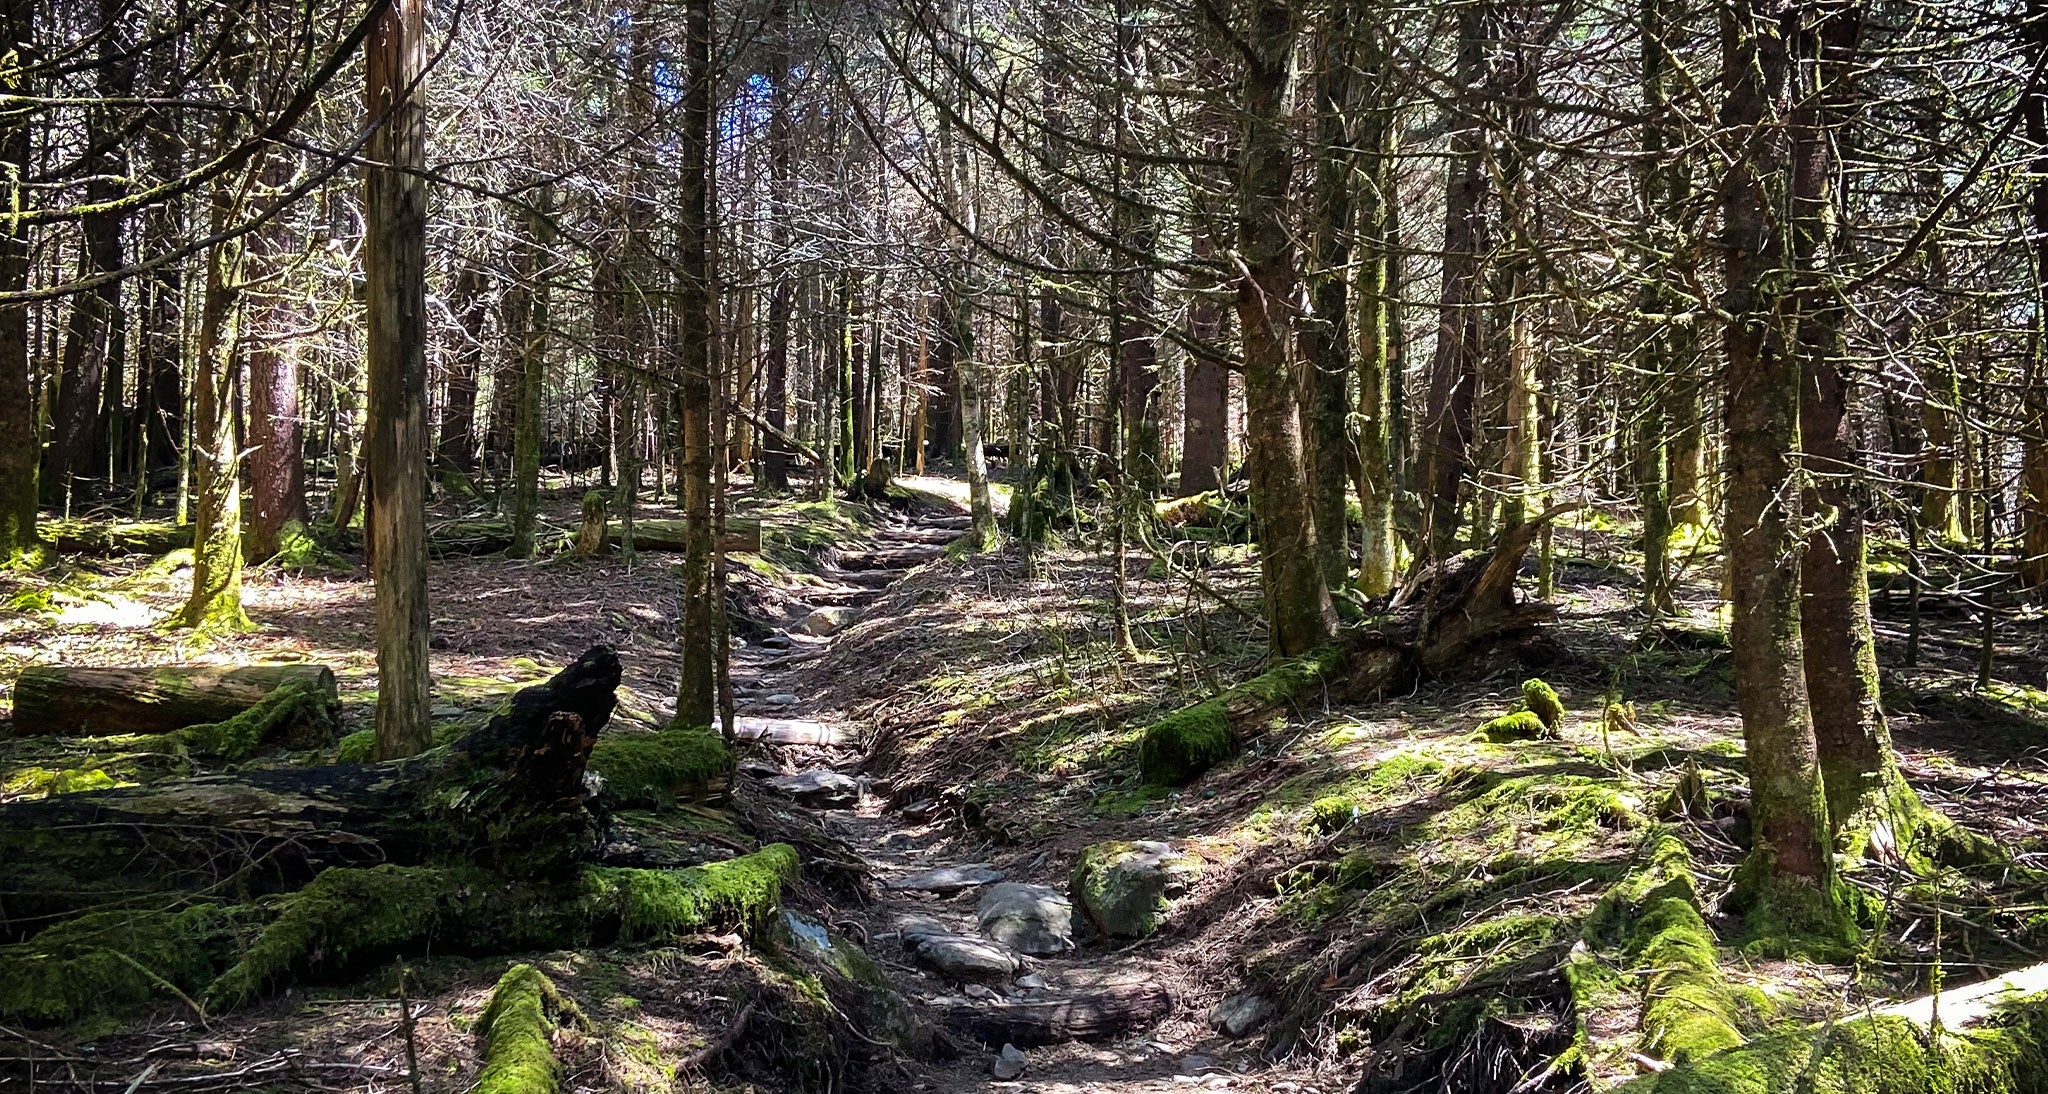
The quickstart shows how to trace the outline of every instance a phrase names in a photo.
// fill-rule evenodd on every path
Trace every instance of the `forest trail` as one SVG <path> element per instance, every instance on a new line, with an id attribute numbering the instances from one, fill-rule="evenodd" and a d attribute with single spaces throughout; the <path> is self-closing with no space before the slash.
<path id="1" fill-rule="evenodd" d="M 786 793 L 860 857 L 878 896 L 864 907 L 844 909 L 831 925 L 858 935 L 904 993 L 949 1029 L 962 1054 L 919 1075 L 910 1089 L 927 1091 L 1010 1090 L 1051 1094 L 1236 1088 L 1314 1093 L 1318 1087 L 1211 1032 L 1170 985 L 1179 972 L 1155 947 L 1102 938 L 1079 907 L 1066 907 L 1068 880 L 1048 848 L 995 848 L 962 822 L 955 803 L 913 793 L 895 801 L 889 784 L 865 776 L 879 734 L 850 711 L 866 701 L 888 706 L 890 682 L 884 665 L 862 664 L 868 650 L 833 656 L 845 629 L 830 634 L 777 636 L 733 650 L 731 671 L 743 749 L 738 771 L 772 793 Z M 939 557 L 967 528 L 967 517 L 924 514 L 881 520 L 871 530 L 872 548 L 826 555 L 813 608 L 878 608 L 858 621 L 885 626 L 895 622 L 877 602 L 916 567 Z M 994 887 L 1020 883 L 1070 917 L 1072 937 L 1060 952 L 1025 954 L 989 937 L 977 914 Z M 1003 1068 L 1001 1048 L 1014 1040 L 1023 1056 L 1021 1075 Z M 872 681 L 833 693 L 829 676 Z"/>

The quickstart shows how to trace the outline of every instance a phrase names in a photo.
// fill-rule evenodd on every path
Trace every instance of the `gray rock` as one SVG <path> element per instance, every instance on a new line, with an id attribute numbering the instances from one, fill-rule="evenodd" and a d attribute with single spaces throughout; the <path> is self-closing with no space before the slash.
<path id="1" fill-rule="evenodd" d="M 1005 1081 L 1017 1079 L 1024 1073 L 1028 1061 L 1025 1053 L 1012 1044 L 1005 1043 L 991 1066 L 991 1073 L 994 1078 Z"/>
<path id="2" fill-rule="evenodd" d="M 754 644 L 761 648 L 777 650 L 785 650 L 792 647 L 792 642 L 787 634 L 779 633 L 773 633 Z"/>
<path id="3" fill-rule="evenodd" d="M 984 934 L 1022 953 L 1037 956 L 1056 954 L 1072 949 L 1072 905 L 1065 897 L 1049 887 L 1015 882 L 993 884 L 983 895 L 977 909 L 977 920 Z"/>
<path id="4" fill-rule="evenodd" d="M 970 998 L 982 1001 L 994 1001 L 1003 997 L 997 992 L 983 984 L 967 984 L 963 989 L 964 993 Z"/>
<path id="5" fill-rule="evenodd" d="M 923 821 L 931 817 L 937 810 L 939 803 L 934 799 L 922 799 L 905 806 L 901 811 L 905 819 L 913 821 Z"/>
<path id="6" fill-rule="evenodd" d="M 822 768 L 764 780 L 764 786 L 811 805 L 842 805 L 857 802 L 860 796 L 860 785 L 857 780 L 837 772 Z"/>
<path id="7" fill-rule="evenodd" d="M 1157 930 L 1174 898 L 1185 893 L 1188 881 L 1199 869 L 1198 861 L 1175 853 L 1171 845 L 1160 841 L 1111 841 L 1092 845 L 1084 850 L 1072 875 L 1070 893 L 1103 935 L 1114 938 L 1145 938 Z"/>
<path id="8" fill-rule="evenodd" d="M 1182 1058 L 1179 1062 L 1179 1072 L 1184 1075 L 1197 1075 L 1214 1066 L 1214 1060 L 1210 1057 L 1202 1055 L 1190 1055 Z"/>
<path id="9" fill-rule="evenodd" d="M 830 636 L 837 633 L 851 623 L 855 615 L 855 609 L 850 607 L 834 606 L 818 608 L 812 611 L 790 628 L 790 633 L 816 637 Z"/>
<path id="10" fill-rule="evenodd" d="M 1018 977 L 1015 983 L 1017 987 L 1030 990 L 1042 990 L 1048 988 L 1048 982 L 1040 975 L 1034 973 Z"/>
<path id="11" fill-rule="evenodd" d="M 996 982 L 1007 981 L 1020 967 L 1018 956 L 999 944 L 955 933 L 935 921 L 920 916 L 899 922 L 899 932 L 905 947 L 919 961 L 952 980 Z"/>
<path id="12" fill-rule="evenodd" d="M 1258 1029 L 1273 1013 L 1273 1004 L 1263 996 L 1252 992 L 1238 992 L 1217 1003 L 1210 1011 L 1208 1022 L 1212 1029 L 1232 1038 L 1243 1038 Z"/>
<path id="13" fill-rule="evenodd" d="M 1002 880 L 1004 872 L 991 868 L 986 862 L 959 866 L 936 868 L 885 883 L 887 888 L 903 891 L 924 891 L 936 893 L 952 893 Z"/>
<path id="14" fill-rule="evenodd" d="M 797 695 L 790 693 L 776 693 L 763 696 L 756 701 L 760 704 L 767 706 L 791 706 L 801 702 L 801 698 Z"/>

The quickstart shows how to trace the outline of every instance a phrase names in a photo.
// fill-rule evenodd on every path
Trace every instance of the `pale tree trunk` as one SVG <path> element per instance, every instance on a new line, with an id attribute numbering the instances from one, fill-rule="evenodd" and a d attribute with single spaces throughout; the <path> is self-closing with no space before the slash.
<path id="1" fill-rule="evenodd" d="M 966 143 L 953 132 L 952 126 L 942 119 L 939 135 L 939 151 L 947 171 L 945 196 L 956 228 L 949 245 L 948 265 L 941 294 L 948 324 L 952 379 L 959 399 L 955 405 L 966 466 L 971 516 L 970 541 L 983 549 L 993 543 L 996 530 L 983 443 L 985 382 L 974 346 L 974 332 L 968 303 L 973 274 L 970 241 L 979 230 L 979 196 Z M 958 42 L 957 10 L 952 0 L 945 0 L 941 11 L 948 40 Z M 964 114 L 970 107 L 968 101 L 956 93 L 956 105 Z"/>
<path id="2" fill-rule="evenodd" d="M 794 275 L 786 261 L 793 248 L 793 230 L 789 210 L 794 200 L 794 128 L 791 116 L 791 59 L 785 39 L 788 32 L 786 15 L 778 3 L 767 33 L 774 37 L 768 131 L 770 245 L 775 268 L 767 307 L 766 356 L 761 396 L 765 418 L 771 429 L 764 432 L 761 444 L 762 477 L 767 487 L 783 491 L 789 490 L 787 441 L 788 365 Z"/>
<path id="3" fill-rule="evenodd" d="M 1827 813 L 1805 680 L 1800 608 L 1798 477 L 1800 366 L 1790 332 L 1781 328 L 1783 280 L 1789 258 L 1774 212 L 1785 207 L 1790 167 L 1784 122 L 1792 65 L 1770 4 L 1753 0 L 1722 11 L 1726 79 L 1721 120 L 1734 145 L 1721 187 L 1725 284 L 1731 316 L 1725 327 L 1728 440 L 1724 539 L 1733 602 L 1730 641 L 1752 793 L 1754 844 L 1738 885 L 1738 903 L 1797 915 L 1802 908 L 1830 914 L 1836 907 Z"/>
<path id="4" fill-rule="evenodd" d="M 1244 130 L 1240 164 L 1238 249 L 1246 272 L 1238 283 L 1237 304 L 1242 339 L 1248 425 L 1246 443 L 1252 505 L 1258 515 L 1263 590 L 1274 653 L 1296 656 L 1329 643 L 1337 621 L 1330 591 L 1324 579 L 1309 496 L 1309 470 L 1302 436 L 1299 390 L 1289 348 L 1298 282 L 1289 210 L 1294 151 L 1288 135 L 1287 89 L 1296 34 L 1292 13 L 1285 0 L 1256 0 L 1242 38 L 1247 52 L 1243 90 Z"/>
<path id="5" fill-rule="evenodd" d="M 38 434 L 29 372 L 30 352 L 27 305 L 0 306 L 0 568 L 40 552 L 37 531 L 37 494 Z M 0 119 L 0 176 L 6 187 L 0 194 L 8 209 L 25 208 L 29 202 L 18 181 L 28 176 L 31 150 L 30 127 L 35 112 L 20 109 Z M 32 262 L 27 232 L 11 221 L 0 219 L 0 292 L 23 292 L 28 288 Z M 36 56 L 31 39 L 34 0 L 0 0 L 0 47 L 22 57 Z M 15 96 L 29 93 L 19 67 L 0 69 L 0 90 Z"/>
<path id="6" fill-rule="evenodd" d="M 236 377 L 241 358 L 242 298 L 247 250 L 242 238 L 230 238 L 209 248 L 198 343 L 192 378 L 192 435 L 189 443 L 192 472 L 193 559 L 192 586 L 186 603 L 174 620 L 176 625 L 208 631 L 239 631 L 251 627 L 240 600 L 243 563 L 239 451 L 233 426 Z M 260 152 L 243 171 L 226 173 L 211 186 L 210 232 L 220 234 L 237 221 L 248 189 L 260 175 L 262 156 Z M 242 56 L 229 61 L 229 82 L 239 89 L 247 83 L 251 61 Z M 224 122 L 218 130 L 223 147 L 237 137 L 238 123 Z"/>
<path id="7" fill-rule="evenodd" d="M 709 238 L 713 140 L 710 0 L 687 0 L 684 10 L 684 48 L 678 200 L 675 207 L 678 229 L 679 387 L 682 439 L 682 496 L 687 532 L 682 591 L 681 664 L 675 720 L 680 724 L 711 727 L 717 703 L 715 612 L 719 611 L 712 576 L 713 547 L 712 462 L 713 343 L 716 321 Z"/>
<path id="8" fill-rule="evenodd" d="M 365 443 L 371 503 L 365 527 L 375 588 L 378 689 L 376 720 L 377 755 L 381 760 L 413 755 L 432 746 L 428 652 L 431 621 L 427 593 L 425 502 L 427 465 L 425 263 L 426 195 L 424 182 L 412 172 L 425 167 L 426 115 L 422 85 L 427 0 L 391 0 L 366 45 L 366 113 L 381 122 L 370 138 L 365 176 L 368 406 Z"/>
<path id="9" fill-rule="evenodd" d="M 1358 245 L 1353 254 L 1359 284 L 1355 300 L 1359 410 L 1358 456 L 1362 525 L 1358 587 L 1366 596 L 1377 597 L 1392 592 L 1395 566 L 1395 467 L 1400 439 L 1391 401 L 1394 368 L 1392 308 L 1396 307 L 1391 281 L 1395 259 L 1391 245 L 1392 217 L 1399 200 L 1397 162 L 1398 131 L 1383 29 L 1371 27 L 1364 31 L 1368 53 L 1361 68 L 1371 82 L 1358 142 L 1366 163 L 1357 192 Z"/>
<path id="10" fill-rule="evenodd" d="M 252 507 L 248 556 L 258 561 L 278 554 L 283 529 L 289 523 L 306 521 L 303 427 L 300 418 L 300 364 L 296 347 L 278 340 L 250 347 L 248 379 L 248 446 L 251 460 L 250 485 Z M 274 306 L 269 309 L 273 316 L 289 316 L 285 309 Z"/>
<path id="11" fill-rule="evenodd" d="M 1539 137 L 1534 106 L 1539 86 L 1537 62 L 1544 44 L 1529 40 L 1542 17 L 1542 8 L 1517 0 L 1506 8 L 1513 16 L 1501 19 L 1503 44 L 1489 81 L 1501 91 L 1508 129 L 1499 158 L 1502 236 L 1510 254 L 1499 279 L 1503 290 L 1496 308 L 1505 420 L 1500 467 L 1501 525 L 1511 531 L 1544 506 L 1541 492 L 1541 454 L 1535 334 L 1535 304 L 1529 300 L 1536 287 L 1534 259 L 1528 250 L 1535 244 L 1531 206 L 1533 188 L 1526 159 Z"/>

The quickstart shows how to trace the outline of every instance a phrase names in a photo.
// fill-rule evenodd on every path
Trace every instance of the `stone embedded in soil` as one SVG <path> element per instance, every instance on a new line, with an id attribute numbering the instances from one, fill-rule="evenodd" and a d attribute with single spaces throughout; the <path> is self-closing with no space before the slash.
<path id="1" fill-rule="evenodd" d="M 1188 880 L 1198 868 L 1197 861 L 1177 853 L 1168 843 L 1157 841 L 1112 841 L 1090 845 L 1082 854 L 1072 876 L 1070 892 L 1102 934 L 1112 938 L 1146 938 L 1158 929 L 1173 898 L 1185 892 Z"/>
<path id="2" fill-rule="evenodd" d="M 1240 992 L 1223 999 L 1211 1009 L 1208 1019 L 1211 1028 L 1229 1037 L 1242 1038 L 1257 1030 L 1272 1014 L 1273 1004 L 1258 993 Z"/>
<path id="3" fill-rule="evenodd" d="M 1184 1075 L 1198 1075 L 1215 1065 L 1213 1058 L 1203 1055 L 1190 1055 L 1182 1058 L 1179 1062 L 1179 1072 Z"/>
<path id="4" fill-rule="evenodd" d="M 734 733 L 738 739 L 764 741 L 776 744 L 835 745 L 847 743 L 848 735 L 838 727 L 824 722 L 803 719 L 754 716 L 740 716 L 735 720 Z"/>
<path id="5" fill-rule="evenodd" d="M 1029 990 L 1042 990 L 1048 988 L 1048 982 L 1040 975 L 1034 973 L 1018 977 L 1015 983 L 1017 987 Z"/>
<path id="6" fill-rule="evenodd" d="M 899 932 L 905 947 L 917 960 L 952 980 L 1006 982 L 1020 968 L 1020 961 L 1014 953 L 999 944 L 955 933 L 935 921 L 921 917 L 913 917 L 899 923 Z"/>
<path id="7" fill-rule="evenodd" d="M 913 821 L 923 821 L 932 816 L 937 810 L 939 803 L 936 799 L 921 799 L 902 808 L 901 813 L 905 819 Z"/>
<path id="8" fill-rule="evenodd" d="M 761 705 L 778 707 L 795 705 L 801 702 L 800 696 L 790 693 L 776 693 L 761 697 L 756 701 Z"/>
<path id="9" fill-rule="evenodd" d="M 1072 906 L 1068 899 L 1049 887 L 1015 882 L 1002 882 L 993 885 L 984 893 L 977 909 L 977 919 L 982 931 L 990 937 L 1024 954 L 1042 956 L 1062 953 L 1074 947 L 1072 936 Z"/>
<path id="10" fill-rule="evenodd" d="M 992 869 L 986 862 L 966 865 L 936 868 L 884 883 L 887 888 L 904 891 L 921 891 L 948 894 L 983 885 L 1001 881 L 1004 876 L 1003 871 Z"/>
<path id="11" fill-rule="evenodd" d="M 855 618 L 856 610 L 849 607 L 822 607 L 813 610 L 790 628 L 790 633 L 814 637 L 823 637 L 833 635 L 844 629 Z"/>
<path id="12" fill-rule="evenodd" d="M 1026 1054 L 1014 1045 L 1005 1043 L 991 1066 L 991 1073 L 995 1079 L 1007 1081 L 1016 1079 L 1024 1073 L 1027 1062 Z"/>
<path id="13" fill-rule="evenodd" d="M 824 806 L 853 804 L 859 800 L 861 790 L 860 782 L 838 772 L 820 768 L 791 775 L 778 776 L 764 780 L 764 786 L 794 798 L 805 805 Z"/>
<path id="14" fill-rule="evenodd" d="M 792 648 L 792 641 L 788 635 L 780 632 L 766 636 L 753 644 L 757 647 L 774 650 L 784 650 Z"/>

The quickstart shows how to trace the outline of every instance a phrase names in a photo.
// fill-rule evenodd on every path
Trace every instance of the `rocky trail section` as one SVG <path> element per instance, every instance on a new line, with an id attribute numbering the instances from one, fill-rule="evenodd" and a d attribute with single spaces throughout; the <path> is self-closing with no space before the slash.
<path id="1" fill-rule="evenodd" d="M 768 796 L 792 803 L 855 855 L 869 882 L 866 906 L 846 910 L 834 925 L 860 938 L 900 991 L 950 1036 L 958 1057 L 912 1089 L 1157 1090 L 1209 1087 L 1313 1090 L 1302 1083 L 1261 1083 L 1244 1071 L 1270 1072 L 1263 1063 L 1220 1066 L 1216 1056 L 1238 1046 L 1210 1034 L 1199 1014 L 1190 1019 L 1156 955 L 1132 943 L 1155 930 L 1168 893 L 1179 893 L 1181 860 L 1168 843 L 1104 844 L 1069 865 L 1042 851 L 999 869 L 960 822 L 955 805 L 933 799 L 895 802 L 862 771 L 868 757 L 861 728 L 824 709 L 817 672 L 842 634 L 872 622 L 860 613 L 915 568 L 940 557 L 966 529 L 967 518 L 922 516 L 876 526 L 873 547 L 823 553 L 823 585 L 806 593 L 809 611 L 791 606 L 787 626 L 733 651 L 732 670 L 742 751 L 738 770 Z M 1265 1012 L 1234 1023 L 1233 1035 L 1248 1034 Z M 1182 1019 L 1171 1038 L 1160 1030 L 1175 1017 Z"/>

